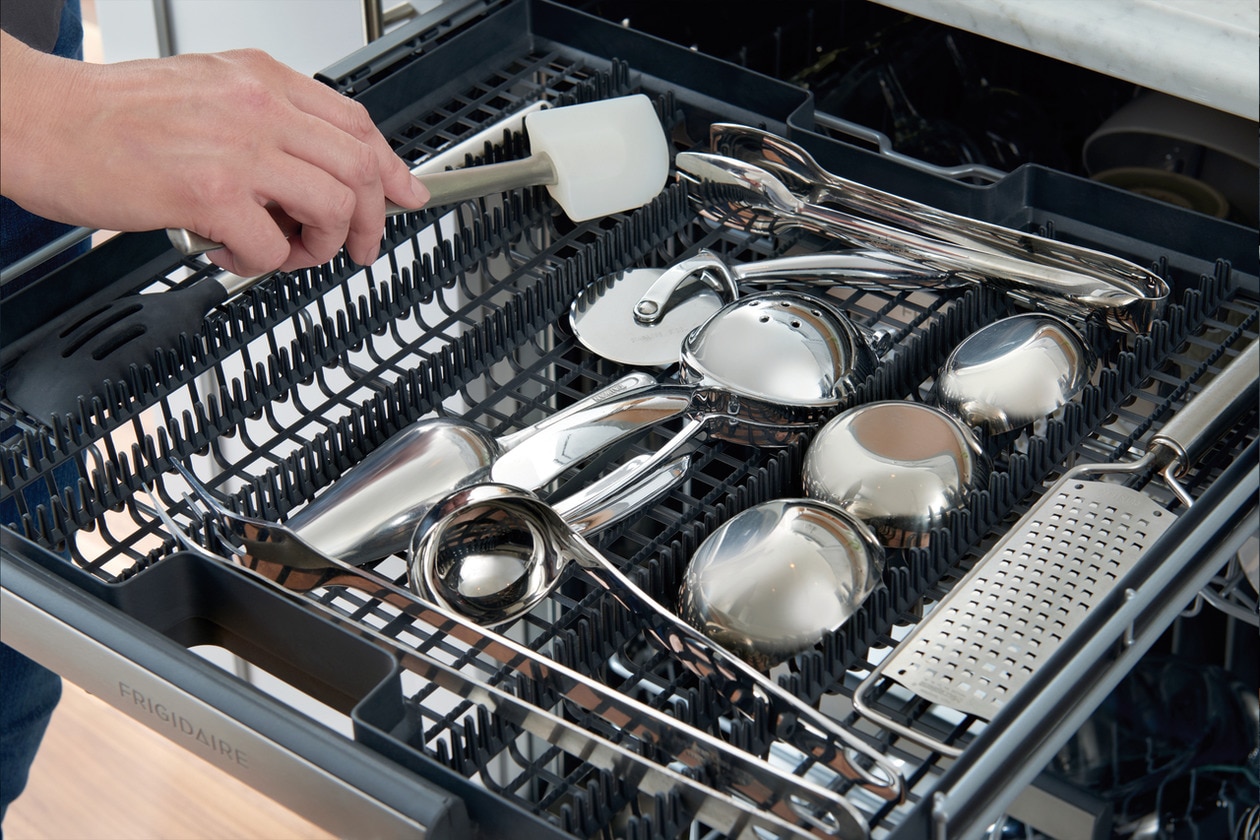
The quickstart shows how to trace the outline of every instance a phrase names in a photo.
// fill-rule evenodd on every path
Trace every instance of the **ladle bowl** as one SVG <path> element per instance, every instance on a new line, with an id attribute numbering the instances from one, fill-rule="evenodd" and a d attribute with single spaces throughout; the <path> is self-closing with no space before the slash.
<path id="1" fill-rule="evenodd" d="M 954 417 L 933 406 L 904 401 L 881 401 L 850 408 L 826 423 L 811 442 L 803 462 L 802 479 L 806 496 L 827 502 L 868 524 L 884 545 L 897 548 L 927 546 L 932 531 L 942 525 L 948 513 L 963 506 L 974 489 L 988 485 L 991 464 L 972 431 Z"/>
<path id="2" fill-rule="evenodd" d="M 856 388 L 876 368 L 876 355 L 867 340 L 847 316 L 824 298 L 787 291 L 769 291 L 751 295 L 729 304 L 683 341 L 680 363 L 680 381 L 697 389 L 696 401 L 719 412 L 747 417 L 752 423 L 811 423 L 853 396 Z"/>
<path id="3" fill-rule="evenodd" d="M 1077 395 L 1090 379 L 1096 357 L 1076 329 L 1061 319 L 1044 313 L 1027 313 L 998 320 L 975 331 L 953 350 L 941 367 L 934 386 L 936 405 L 970 426 L 997 435 L 1023 428 L 1053 413 Z"/>
<path id="4" fill-rule="evenodd" d="M 761 503 L 729 519 L 706 538 L 689 561 L 680 591 L 679 610 L 685 621 L 756 668 L 766 670 L 817 645 L 826 635 L 842 627 L 880 582 L 886 553 L 874 534 L 862 521 L 822 501 L 807 499 L 782 499 Z"/>

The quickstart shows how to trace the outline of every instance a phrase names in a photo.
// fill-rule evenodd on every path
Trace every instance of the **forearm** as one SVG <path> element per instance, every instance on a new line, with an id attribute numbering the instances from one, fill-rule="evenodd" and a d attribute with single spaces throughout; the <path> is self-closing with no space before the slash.
<path id="1" fill-rule="evenodd" d="M 66 124 L 66 112 L 86 95 L 90 96 L 91 68 L 79 62 L 42 53 L 29 47 L 6 32 L 0 31 L 0 150 L 0 193 L 34 213 L 72 223 L 76 220 L 62 218 L 48 198 L 50 188 L 58 178 L 64 178 L 67 162 L 76 159 L 66 144 L 82 144 L 86 139 L 73 123 Z"/>

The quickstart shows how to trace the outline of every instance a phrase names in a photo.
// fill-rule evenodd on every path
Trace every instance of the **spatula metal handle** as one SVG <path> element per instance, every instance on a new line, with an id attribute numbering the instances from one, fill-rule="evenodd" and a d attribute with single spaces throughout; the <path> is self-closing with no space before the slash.
<path id="1" fill-rule="evenodd" d="M 1246 406 L 1256 404 L 1260 372 L 1260 342 L 1253 343 L 1214 377 L 1203 390 L 1184 405 L 1151 439 L 1148 450 L 1154 452 L 1158 449 L 1166 450 L 1169 464 L 1175 464 L 1175 475 L 1181 477 L 1223 433 L 1229 430 Z"/>
<path id="2" fill-rule="evenodd" d="M 501 162 L 423 175 L 423 181 L 431 196 L 425 206 L 438 207 L 519 188 L 554 184 L 557 178 L 555 167 L 547 155 L 540 153 L 525 159 Z M 168 237 L 174 247 L 187 256 L 192 256 L 223 248 L 223 244 L 188 230 L 171 228 L 167 230 Z M 386 215 L 391 217 L 416 210 L 386 201 Z"/>

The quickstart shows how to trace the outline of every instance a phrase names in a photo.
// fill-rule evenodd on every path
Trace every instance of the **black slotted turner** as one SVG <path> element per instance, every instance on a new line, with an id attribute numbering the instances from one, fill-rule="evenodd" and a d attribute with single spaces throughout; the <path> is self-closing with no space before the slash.
<path id="1" fill-rule="evenodd" d="M 88 311 L 70 310 L 47 329 L 44 339 L 32 345 L 7 373 L 6 397 L 15 406 L 41 422 L 48 422 L 52 416 L 76 412 L 80 396 L 88 403 L 95 397 L 106 398 L 106 381 L 119 382 L 133 365 L 141 367 L 155 360 L 154 352 L 177 345 L 180 334 L 197 334 L 208 311 L 270 275 L 243 277 L 222 271 L 183 288 L 156 293 L 128 295 Z"/>

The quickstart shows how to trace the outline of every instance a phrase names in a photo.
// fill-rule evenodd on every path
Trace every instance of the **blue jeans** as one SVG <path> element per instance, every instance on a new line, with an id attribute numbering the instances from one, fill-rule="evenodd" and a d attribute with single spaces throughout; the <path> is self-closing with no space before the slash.
<path id="1" fill-rule="evenodd" d="M 61 677 L 0 642 L 0 823 L 11 803 L 25 787 L 31 765 L 61 694 Z M 29 213 L 7 199 L 0 201 L 0 265 L 8 265 L 70 230 L 69 226 L 46 220 Z M 79 0 L 66 0 L 63 6 L 58 40 L 53 53 L 65 57 L 82 59 L 83 27 Z M 27 275 L 6 283 L 5 293 L 9 294 L 27 283 Z M 41 268 L 46 271 L 71 258 L 81 251 L 61 255 Z"/>
<path id="2" fill-rule="evenodd" d="M 11 803 L 25 787 L 30 767 L 61 693 L 61 680 L 57 675 L 4 644 L 0 644 L 0 754 L 0 822 Z"/>

